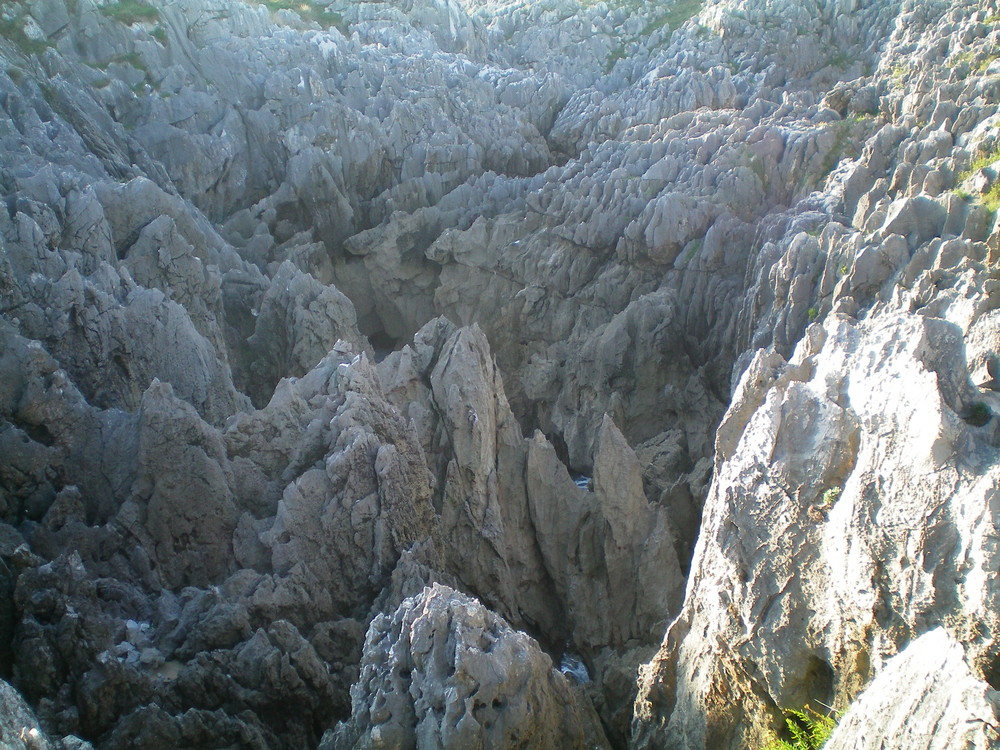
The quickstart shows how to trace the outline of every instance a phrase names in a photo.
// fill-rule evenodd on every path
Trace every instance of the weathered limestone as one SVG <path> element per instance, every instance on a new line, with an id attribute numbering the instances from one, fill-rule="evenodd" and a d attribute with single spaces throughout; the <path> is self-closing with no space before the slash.
<path id="1" fill-rule="evenodd" d="M 990 202 L 996 187 L 996 2 L 719 0 L 708 5 L 422 0 L 270 8 L 237 0 L 129 4 L 22 0 L 4 3 L 0 44 L 0 673 L 31 704 L 49 747 L 255 747 L 476 746 L 756 747 L 781 727 L 780 710 L 823 701 L 845 714 L 837 743 L 946 744 L 945 730 L 973 747 L 995 744 L 992 695 L 998 664 L 996 563 L 998 238 Z M 551 669 L 563 654 L 583 685 L 573 688 Z"/>
<path id="2" fill-rule="evenodd" d="M 581 692 L 576 691 L 531 638 L 513 628 L 474 599 L 437 584 L 402 603 L 393 615 L 379 615 L 369 628 L 360 680 L 352 689 L 352 718 L 327 735 L 319 747 L 331 750 L 384 746 L 459 748 L 485 747 L 608 748 L 595 713 Z"/>
<path id="3" fill-rule="evenodd" d="M 991 687 L 976 677 L 965 662 L 962 645 L 940 627 L 929 632 L 914 641 L 890 661 L 840 720 L 837 728 L 825 747 L 837 750 L 848 748 L 992 748 L 1000 739 L 998 724 L 998 706 Z"/>

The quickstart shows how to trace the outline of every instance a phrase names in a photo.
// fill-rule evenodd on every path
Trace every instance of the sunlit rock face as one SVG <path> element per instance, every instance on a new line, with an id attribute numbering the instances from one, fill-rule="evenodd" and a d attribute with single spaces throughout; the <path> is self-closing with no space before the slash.
<path id="1" fill-rule="evenodd" d="M 1000 383 L 997 88 L 999 9 L 991 0 L 704 1 L 591 3 L 574 0 L 331 2 L 15 0 L 0 7 L 0 662 L 3 743 L 34 748 L 197 748 L 538 747 L 735 748 L 767 746 L 784 727 L 783 710 L 832 711 L 841 718 L 829 747 L 994 747 L 998 741 L 998 471 Z"/>
<path id="2" fill-rule="evenodd" d="M 608 747 L 595 712 L 583 692 L 575 690 L 530 637 L 510 626 L 475 600 L 444 586 L 436 585 L 403 602 L 392 616 L 381 615 L 372 622 L 367 635 L 360 679 L 352 690 L 353 711 L 351 719 L 323 738 L 320 748 L 403 747 L 439 747 L 446 748 L 531 746 L 541 748 Z"/>

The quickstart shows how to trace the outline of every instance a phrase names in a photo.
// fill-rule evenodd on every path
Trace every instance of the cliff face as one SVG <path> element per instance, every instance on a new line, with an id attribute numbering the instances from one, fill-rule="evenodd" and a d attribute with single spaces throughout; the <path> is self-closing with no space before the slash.
<path id="1" fill-rule="evenodd" d="M 1000 10 L 989 3 L 863 0 L 811 4 L 758 0 L 660 4 L 438 0 L 290 5 L 198 0 L 164 3 L 22 0 L 0 6 L 0 676 L 7 681 L 0 735 L 30 747 L 562 747 L 735 748 L 763 746 L 789 708 L 832 706 L 843 715 L 830 747 L 992 747 L 997 736 L 1000 399 L 996 201 Z"/>

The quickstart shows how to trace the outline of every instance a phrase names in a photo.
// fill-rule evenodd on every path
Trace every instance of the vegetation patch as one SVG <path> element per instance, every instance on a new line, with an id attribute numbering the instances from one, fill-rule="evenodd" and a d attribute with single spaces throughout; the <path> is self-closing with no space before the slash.
<path id="1" fill-rule="evenodd" d="M 325 7 L 319 6 L 309 2 L 296 2 L 292 0 L 258 0 L 258 4 L 267 8 L 273 13 L 282 10 L 294 11 L 304 22 L 315 22 L 323 28 L 337 28 L 344 36 L 349 36 L 349 26 L 345 23 L 342 15 Z"/>
<path id="2" fill-rule="evenodd" d="M 110 62 L 111 63 L 127 64 L 136 69 L 144 72 L 148 72 L 147 68 L 140 55 L 135 52 L 115 56 Z"/>
<path id="3" fill-rule="evenodd" d="M 992 63 L 1000 58 L 1000 53 L 991 53 L 974 65 L 972 69 L 976 74 L 983 74 Z"/>
<path id="4" fill-rule="evenodd" d="M 967 50 L 952 56 L 950 64 L 952 68 L 964 63 L 971 63 L 975 56 L 972 50 Z"/>
<path id="5" fill-rule="evenodd" d="M 820 499 L 821 508 L 829 509 L 834 505 L 842 493 L 842 488 L 838 487 L 831 487 L 823 492 Z"/>
<path id="6" fill-rule="evenodd" d="M 949 67 L 956 68 L 967 64 L 969 67 L 967 72 L 963 73 L 963 77 L 969 73 L 980 75 L 984 74 L 993 62 L 1000 59 L 1000 53 L 992 49 L 985 56 L 981 57 L 982 51 L 966 50 L 958 53 L 952 56 L 949 62 Z"/>
<path id="7" fill-rule="evenodd" d="M 136 0 L 121 0 L 101 7 L 100 10 L 103 15 L 127 25 L 143 22 L 154 22 L 159 20 L 159 13 L 156 8 Z"/>
<path id="8" fill-rule="evenodd" d="M 960 197 L 967 200 L 975 198 L 989 210 L 995 212 L 1000 208 L 1000 175 L 997 176 L 987 190 L 978 196 L 972 196 L 967 191 L 960 187 L 954 191 Z M 992 149 L 981 151 L 979 156 L 974 159 L 969 168 L 958 175 L 956 182 L 960 185 L 981 169 L 991 166 L 1000 160 L 1000 145 Z"/>
<path id="9" fill-rule="evenodd" d="M 802 710 L 789 709 L 784 711 L 787 738 L 776 738 L 766 746 L 764 750 L 818 750 L 826 743 L 837 723 L 833 717 L 821 714 L 810 708 Z"/>
<path id="10" fill-rule="evenodd" d="M 47 41 L 32 39 L 25 34 L 23 17 L 7 19 L 0 17 L 0 37 L 11 42 L 25 55 L 39 54 L 51 46 Z"/>
<path id="11" fill-rule="evenodd" d="M 990 150 L 981 151 L 979 155 L 973 161 L 967 171 L 962 173 L 964 175 L 963 180 L 975 172 L 1000 160 L 1000 146 Z"/>
<path id="12" fill-rule="evenodd" d="M 834 136 L 834 143 L 825 156 L 819 168 L 819 175 L 821 179 L 833 171 L 844 155 L 853 158 L 860 153 L 860 144 L 873 118 L 865 116 L 844 119 L 827 126 L 832 129 Z"/>
<path id="13" fill-rule="evenodd" d="M 839 69 L 846 69 L 854 60 L 847 54 L 843 52 L 837 52 L 827 61 L 827 65 Z"/>
<path id="14" fill-rule="evenodd" d="M 993 414 L 989 406 L 984 401 L 977 401 L 970 405 L 963 416 L 964 421 L 971 426 L 980 427 L 989 422 Z"/>
<path id="15" fill-rule="evenodd" d="M 905 86 L 905 81 L 909 76 L 910 72 L 908 68 L 902 64 L 898 64 L 893 67 L 891 74 L 891 86 L 895 89 L 901 89 Z"/>
<path id="16" fill-rule="evenodd" d="M 704 243 L 704 238 L 697 238 L 689 242 L 682 258 L 682 263 L 687 264 L 695 257 L 702 247 Z"/>
<path id="17" fill-rule="evenodd" d="M 981 202 L 989 211 L 996 213 L 1000 208 L 1000 179 L 992 184 L 988 190 L 979 197 Z"/>
<path id="18" fill-rule="evenodd" d="M 667 12 L 654 16 L 646 25 L 636 37 L 622 41 L 618 48 L 612 51 L 605 65 L 605 73 L 610 73 L 617 62 L 625 57 L 625 50 L 628 45 L 650 36 L 661 29 L 666 28 L 671 32 L 677 29 L 685 22 L 699 13 L 704 5 L 704 0 L 676 0 Z M 621 0 L 616 3 L 609 3 L 610 8 L 627 8 L 634 12 L 638 12 L 643 8 L 644 4 L 635 0 Z"/>
<path id="19" fill-rule="evenodd" d="M 651 20 L 641 32 L 641 36 L 647 36 L 664 27 L 668 27 L 672 31 L 677 29 L 685 22 L 697 14 L 702 8 L 704 3 L 700 0 L 677 0 L 668 12 Z"/>

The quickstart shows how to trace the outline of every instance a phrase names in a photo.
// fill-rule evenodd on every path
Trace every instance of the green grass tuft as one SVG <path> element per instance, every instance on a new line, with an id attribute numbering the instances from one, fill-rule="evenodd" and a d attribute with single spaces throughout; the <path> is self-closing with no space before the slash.
<path id="1" fill-rule="evenodd" d="M 964 200 L 976 199 L 994 213 L 1000 208 L 1000 174 L 987 191 L 978 196 L 971 196 L 965 189 L 958 187 L 953 191 Z M 958 175 L 956 182 L 960 185 L 978 171 L 995 163 L 1000 160 L 1000 145 L 990 150 L 980 152 L 979 156 L 974 159 L 969 168 Z"/>
<path id="2" fill-rule="evenodd" d="M 644 36 L 648 36 L 663 27 L 667 27 L 672 31 L 677 29 L 685 22 L 700 12 L 704 4 L 702 0 L 677 0 L 668 12 L 650 21 L 640 34 Z"/>
<path id="3" fill-rule="evenodd" d="M 121 0 L 117 2 L 100 7 L 101 13 L 107 17 L 128 25 L 143 22 L 156 22 L 159 18 L 159 13 L 156 8 L 136 0 Z"/>
<path id="4" fill-rule="evenodd" d="M 1000 58 L 1000 53 L 991 53 L 976 64 L 973 68 L 973 72 L 979 74 L 983 74 L 992 63 Z"/>
<path id="5" fill-rule="evenodd" d="M 11 41 L 21 52 L 27 56 L 41 53 L 51 46 L 47 41 L 31 39 L 25 34 L 21 17 L 9 20 L 0 18 L 0 37 Z"/>
<path id="6" fill-rule="evenodd" d="M 979 156 L 975 158 L 966 172 L 963 172 L 964 177 L 959 181 L 962 181 L 969 176 L 977 171 L 994 163 L 1000 160 L 1000 146 L 989 151 L 981 152 Z"/>
<path id="7" fill-rule="evenodd" d="M 308 0 L 257 0 L 258 4 L 263 6 L 274 12 L 281 10 L 289 10 L 295 12 L 304 22 L 315 22 L 324 28 L 337 28 L 344 36 L 349 36 L 349 26 L 345 22 L 341 14 L 324 7 L 314 4 Z"/>
<path id="8" fill-rule="evenodd" d="M 964 421 L 972 426 L 979 427 L 983 426 L 989 422 L 993 414 L 989 406 L 984 401 L 978 401 L 971 404 L 963 416 Z"/>
<path id="9" fill-rule="evenodd" d="M 891 71 L 891 87 L 894 89 L 902 89 L 905 84 L 905 80 L 910 77 L 911 72 L 907 67 L 902 64 L 896 64 Z"/>
<path id="10" fill-rule="evenodd" d="M 837 723 L 833 717 L 823 715 L 809 708 L 802 710 L 789 709 L 784 711 L 785 717 L 786 731 L 789 739 L 777 738 L 766 746 L 765 750 L 818 750 L 826 743 Z"/>

